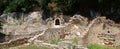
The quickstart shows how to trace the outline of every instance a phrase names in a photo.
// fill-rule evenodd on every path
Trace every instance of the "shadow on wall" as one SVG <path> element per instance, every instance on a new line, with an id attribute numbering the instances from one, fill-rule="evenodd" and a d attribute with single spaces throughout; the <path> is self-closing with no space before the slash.
<path id="1" fill-rule="evenodd" d="M 5 40 L 6 35 L 1 32 L 0 33 L 0 43 L 4 42 Z"/>

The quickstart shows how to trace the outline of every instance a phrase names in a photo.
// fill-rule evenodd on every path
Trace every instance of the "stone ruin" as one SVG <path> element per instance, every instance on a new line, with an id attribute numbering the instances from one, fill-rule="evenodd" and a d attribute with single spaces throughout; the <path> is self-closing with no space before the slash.
<path id="1" fill-rule="evenodd" d="M 33 14 L 30 15 L 29 16 L 34 20 L 30 20 L 31 21 L 35 20 L 34 21 L 34 23 L 30 23 L 33 25 L 29 25 L 29 24 L 23 27 L 24 28 L 18 27 L 18 28 L 24 31 L 25 32 L 26 32 L 25 35 L 24 35 L 21 34 L 25 34 L 24 33 L 17 31 L 16 31 L 18 29 L 14 28 L 16 29 L 15 31 L 17 32 L 14 32 L 18 34 L 16 35 L 21 35 L 23 36 L 22 37 L 31 37 L 29 38 L 32 40 L 27 40 L 33 43 L 35 43 L 37 39 L 38 40 L 43 41 L 42 44 L 43 42 L 48 43 L 53 40 L 64 39 L 70 41 L 71 43 L 73 39 L 76 38 L 78 39 L 78 45 L 73 45 L 76 46 L 80 45 L 84 47 L 85 47 L 92 44 L 97 44 L 102 45 L 115 47 L 120 46 L 120 29 L 119 24 L 117 24 L 110 20 L 105 18 L 106 17 L 97 17 L 91 21 L 90 22 L 87 18 L 80 15 L 74 15 L 73 17 L 69 17 L 65 16 L 64 15 L 60 13 L 61 14 L 55 14 L 55 16 L 53 17 L 51 17 L 46 20 L 45 21 L 40 18 L 42 17 L 36 18 L 34 18 L 38 16 L 42 16 L 38 14 L 39 13 L 35 14 L 35 17 L 34 17 L 33 18 L 32 17 L 31 15 L 34 15 L 34 12 Z M 38 22 L 41 20 L 40 24 L 36 23 L 35 24 L 36 20 Z M 18 38 L 22 38 L 21 37 L 22 36 L 18 36 L 20 37 L 14 36 L 17 38 L 14 39 Z M 25 24 L 28 22 L 24 22 Z M 14 35 L 14 34 L 15 33 L 11 34 Z"/>
<path id="2" fill-rule="evenodd" d="M 81 45 L 88 46 L 86 45 L 96 44 L 110 46 L 114 47 L 115 45 L 115 47 L 120 45 L 119 42 L 120 44 L 119 39 L 120 41 L 120 35 L 119 37 L 120 31 L 119 24 L 117 24 L 110 20 L 105 18 L 106 17 L 98 17 L 92 20 L 93 21 L 88 21 L 88 19 L 79 15 L 76 15 L 70 18 L 72 19 L 68 20 L 70 21 L 66 23 L 66 22 L 62 25 L 65 27 L 55 28 L 48 28 L 46 31 L 46 35 L 44 35 L 45 40 L 47 41 L 48 38 L 48 41 L 52 40 L 52 38 L 58 39 L 60 38 L 61 40 L 61 38 L 65 39 L 69 39 L 70 40 L 74 38 L 75 37 L 77 37 L 79 41 L 80 46 Z M 54 36 L 56 35 L 57 37 Z M 49 37 L 46 36 L 51 36 Z M 48 33 L 50 34 L 47 34 Z"/>
<path id="3" fill-rule="evenodd" d="M 116 44 L 115 44 L 117 40 L 120 40 L 115 38 L 117 38 L 117 34 L 119 34 L 120 30 L 119 32 L 119 27 L 118 27 L 114 25 L 115 23 L 114 22 L 110 20 L 106 20 L 106 18 L 104 17 L 100 17 L 96 18 L 96 21 L 95 22 L 88 33 L 87 38 L 88 36 L 87 40 L 89 44 L 90 43 L 94 44 L 92 43 L 97 44 L 111 46 L 116 46 Z M 118 42 L 117 41 L 117 43 L 118 43 Z"/>

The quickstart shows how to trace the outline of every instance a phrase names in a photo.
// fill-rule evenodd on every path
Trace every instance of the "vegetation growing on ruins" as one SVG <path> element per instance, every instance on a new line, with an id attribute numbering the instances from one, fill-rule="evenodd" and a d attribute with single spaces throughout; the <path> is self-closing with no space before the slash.
<path id="1" fill-rule="evenodd" d="M 59 41 L 60 42 L 62 40 L 59 39 L 57 40 L 53 40 L 49 43 L 52 44 L 53 44 L 57 45 Z"/>
<path id="2" fill-rule="evenodd" d="M 74 44 L 78 44 L 78 40 L 77 37 L 74 37 L 73 42 Z"/>

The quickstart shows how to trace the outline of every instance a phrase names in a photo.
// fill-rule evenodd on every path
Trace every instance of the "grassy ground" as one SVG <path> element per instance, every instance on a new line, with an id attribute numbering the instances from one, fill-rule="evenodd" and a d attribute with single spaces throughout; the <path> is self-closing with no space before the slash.
<path id="1" fill-rule="evenodd" d="M 41 46 L 31 45 L 21 45 L 23 46 L 18 46 L 10 48 L 7 49 L 51 49 L 46 47 Z M 120 48 L 107 47 L 105 46 L 99 45 L 93 44 L 95 45 L 90 45 L 89 44 L 88 49 L 120 49 Z M 59 43 L 57 42 L 63 41 L 65 40 L 54 40 L 50 42 L 50 44 L 54 44 L 57 45 Z M 77 45 L 78 43 L 78 42 L 77 38 L 74 38 L 72 42 L 72 43 Z"/>
<path id="2" fill-rule="evenodd" d="M 115 48 L 105 47 L 107 46 L 95 45 L 92 45 L 88 46 L 88 49 L 113 49 Z"/>
<path id="3" fill-rule="evenodd" d="M 49 43 L 52 44 L 53 44 L 57 45 L 58 43 L 59 42 L 64 41 L 68 41 L 70 40 L 63 39 L 59 39 L 57 40 L 53 40 Z M 78 44 L 78 40 L 76 36 L 72 41 L 71 39 L 72 44 L 76 44 L 77 45 Z"/>
<path id="4" fill-rule="evenodd" d="M 29 45 L 25 46 L 21 46 L 8 48 L 6 49 L 48 49 L 50 48 L 39 46 L 32 45 Z"/>
<path id="5" fill-rule="evenodd" d="M 6 48 L 9 49 L 51 49 L 49 48 L 40 46 L 32 45 L 26 45 L 24 46 L 23 44 L 22 46 L 18 46 L 10 48 Z M 120 48 L 115 48 L 109 47 L 98 45 L 92 45 L 88 46 L 88 49 L 118 49 Z M 55 43 L 53 42 L 52 44 L 56 44 L 56 41 Z"/>

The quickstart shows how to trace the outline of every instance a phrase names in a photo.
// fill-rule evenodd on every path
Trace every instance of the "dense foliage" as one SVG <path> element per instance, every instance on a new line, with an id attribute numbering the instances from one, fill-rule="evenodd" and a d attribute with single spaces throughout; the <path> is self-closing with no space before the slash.
<path id="1" fill-rule="evenodd" d="M 6 13 L 15 11 L 18 12 L 24 12 L 28 11 L 31 7 L 37 5 L 37 2 L 33 0 L 2 0 L 4 1 L 1 0 L 0 3 L 1 12 Z"/>
<path id="2" fill-rule="evenodd" d="M 90 16 L 90 12 L 91 10 L 95 12 L 96 13 L 100 13 L 102 15 L 109 16 L 108 18 L 112 19 L 118 21 L 120 20 L 118 20 L 120 17 L 117 16 L 120 16 L 120 0 L 0 0 L 0 14 L 4 13 L 15 12 L 13 11 L 18 12 L 25 12 L 34 11 L 32 10 L 36 8 L 33 7 L 39 7 L 39 9 L 43 9 L 45 13 L 49 14 L 47 15 L 52 14 L 57 11 L 63 12 L 65 14 L 72 15 L 76 13 L 79 13 L 86 16 Z M 114 16 L 114 19 L 113 18 Z"/>
<path id="3" fill-rule="evenodd" d="M 112 7 L 116 8 L 120 8 L 120 1 L 118 0 L 0 0 L 0 7 L 2 11 L 3 9 L 4 13 L 6 13 L 14 11 L 20 11 L 24 12 L 28 10 L 34 6 L 39 6 L 40 8 L 40 6 L 44 9 L 55 10 L 56 11 L 71 12 L 76 12 L 82 8 L 86 8 L 93 9 L 91 8 L 95 9 L 99 9 L 97 8 L 105 10 L 107 9 L 108 10 Z"/>

